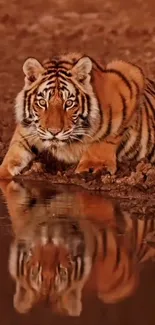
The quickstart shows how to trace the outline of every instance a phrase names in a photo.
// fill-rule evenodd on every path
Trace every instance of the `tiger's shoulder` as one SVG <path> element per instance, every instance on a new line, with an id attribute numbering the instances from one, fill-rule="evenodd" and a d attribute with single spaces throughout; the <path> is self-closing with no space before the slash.
<path id="1" fill-rule="evenodd" d="M 124 96 L 131 97 L 139 95 L 144 91 L 146 81 L 144 73 L 142 69 L 138 66 L 132 63 L 126 61 L 120 60 L 113 60 L 104 67 L 100 64 L 94 61 L 93 62 L 93 83 L 95 88 L 97 92 L 100 91 L 104 94 L 103 98 L 104 102 L 106 98 L 110 100 L 111 96 L 116 92 L 123 92 Z"/>

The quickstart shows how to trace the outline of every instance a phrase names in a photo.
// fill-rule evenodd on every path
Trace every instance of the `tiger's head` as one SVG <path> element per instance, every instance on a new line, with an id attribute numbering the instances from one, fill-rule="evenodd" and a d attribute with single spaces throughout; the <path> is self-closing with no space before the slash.
<path id="1" fill-rule="evenodd" d="M 16 99 L 16 112 L 17 122 L 19 122 L 26 126 L 32 126 L 34 136 L 39 137 L 45 148 L 52 146 L 62 146 L 67 143 L 79 142 L 84 141 L 85 138 L 91 141 L 92 136 L 98 128 L 99 120 L 99 112 L 97 100 L 93 90 L 91 79 L 93 67 L 92 60 L 88 57 L 77 54 L 69 54 L 69 55 L 51 59 L 43 62 L 43 65 L 34 58 L 30 58 L 26 60 L 23 66 L 23 70 L 25 75 L 25 85 L 23 89 L 18 95 Z"/>
<path id="2" fill-rule="evenodd" d="M 52 303 L 55 307 L 56 303 L 60 308 L 60 302 L 62 301 L 61 296 L 64 292 L 68 286 L 68 279 L 72 271 L 72 265 L 68 253 L 64 247 L 58 247 L 50 243 L 43 246 L 39 244 L 34 247 L 30 247 L 23 242 L 19 242 L 18 244 L 13 244 L 11 248 L 11 252 L 9 262 L 9 269 L 11 276 L 15 279 L 16 283 L 16 291 L 14 297 L 14 306 L 16 310 L 20 313 L 25 313 L 29 311 L 34 305 L 41 301 Z"/>

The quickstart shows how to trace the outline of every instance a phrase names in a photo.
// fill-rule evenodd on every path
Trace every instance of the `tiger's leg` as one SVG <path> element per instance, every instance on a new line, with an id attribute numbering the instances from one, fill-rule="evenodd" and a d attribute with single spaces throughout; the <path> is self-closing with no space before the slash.
<path id="1" fill-rule="evenodd" d="M 16 175 L 20 174 L 20 173 L 28 164 L 35 156 L 31 148 L 31 145 L 29 139 L 31 138 L 28 130 L 23 127 L 24 126 L 18 125 L 16 128 L 9 146 L 9 148 L 0 167 L 0 179 L 5 179 L 14 177 Z"/>
<path id="2" fill-rule="evenodd" d="M 13 180 L 0 180 L 0 188 L 3 194 L 6 203 L 10 218 L 12 226 L 13 231 L 17 236 L 20 235 L 23 230 L 25 226 L 29 221 L 31 214 L 27 213 L 26 215 L 25 210 L 26 205 L 27 207 L 28 201 L 28 194 L 25 188 L 18 183 Z"/>
<path id="3" fill-rule="evenodd" d="M 96 142 L 90 145 L 90 146 L 87 151 L 83 154 L 81 159 L 75 171 L 77 173 L 88 172 L 93 169 L 93 174 L 104 169 L 106 169 L 111 174 L 115 174 L 117 167 L 116 154 L 117 148 L 122 138 L 118 137 L 114 138 L 114 140 L 111 136 L 107 141 L 100 142 Z"/>

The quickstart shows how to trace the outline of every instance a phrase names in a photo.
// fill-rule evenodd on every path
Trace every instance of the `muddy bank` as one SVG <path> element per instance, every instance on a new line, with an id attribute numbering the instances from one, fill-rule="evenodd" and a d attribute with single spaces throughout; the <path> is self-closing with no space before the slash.
<path id="1" fill-rule="evenodd" d="M 89 173 L 85 173 L 78 175 L 74 173 L 75 166 L 66 166 L 49 157 L 42 156 L 39 160 L 34 162 L 27 170 L 24 170 L 23 174 L 17 178 L 37 180 L 47 180 L 53 184 L 57 183 L 64 184 L 72 184 L 81 186 L 86 189 L 97 191 L 103 191 L 107 194 L 113 197 L 130 198 L 140 199 L 141 200 L 145 198 L 149 200 L 151 199 L 152 205 L 155 198 L 155 167 L 151 166 L 151 164 L 145 161 L 143 161 L 136 165 L 135 162 L 131 163 L 127 162 L 122 165 L 118 166 L 118 172 L 112 176 L 105 172 L 101 172 L 97 174 Z"/>

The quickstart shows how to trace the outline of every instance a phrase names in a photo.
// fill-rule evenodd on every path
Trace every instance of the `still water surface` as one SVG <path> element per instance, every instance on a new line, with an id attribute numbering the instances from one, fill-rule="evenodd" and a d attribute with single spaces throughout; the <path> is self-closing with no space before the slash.
<path id="1" fill-rule="evenodd" d="M 136 324 L 155 325 L 155 246 L 148 242 L 149 235 L 155 228 L 155 219 L 147 217 L 144 221 L 140 216 L 136 218 L 131 215 L 129 211 L 123 211 L 120 207 L 120 202 L 109 199 L 102 193 L 89 192 L 80 188 L 54 185 L 34 182 L 0 182 L 1 195 L 0 204 L 0 324 L 9 325 L 76 324 L 90 324 L 125 325 Z"/>

